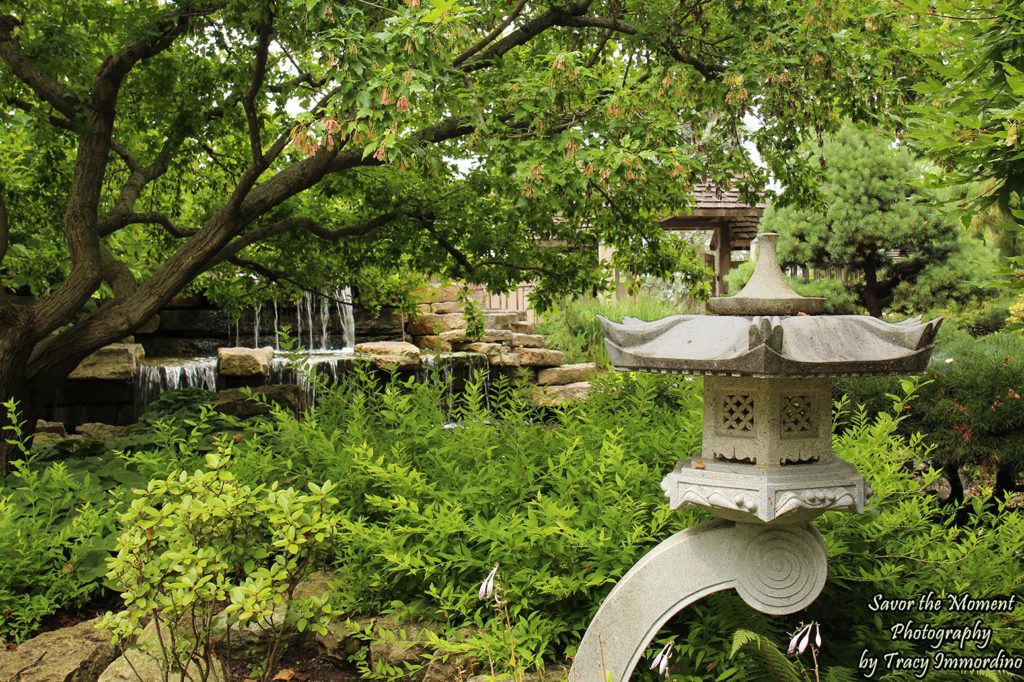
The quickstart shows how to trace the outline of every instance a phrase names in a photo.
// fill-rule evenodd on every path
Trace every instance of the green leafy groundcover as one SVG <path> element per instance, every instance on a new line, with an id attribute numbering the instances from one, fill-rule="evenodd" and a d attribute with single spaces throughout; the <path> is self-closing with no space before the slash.
<path id="1" fill-rule="evenodd" d="M 335 606 L 353 614 L 391 611 L 439 622 L 447 647 L 507 667 L 512 657 L 506 628 L 487 602 L 478 600 L 478 586 L 496 563 L 503 598 L 507 600 L 517 662 L 528 667 L 570 655 L 601 600 L 629 567 L 657 542 L 705 517 L 667 511 L 658 482 L 676 461 L 699 448 L 702 406 L 699 380 L 631 374 L 602 375 L 589 402 L 546 413 L 537 412 L 512 385 L 493 386 L 489 411 L 481 387 L 472 387 L 452 411 L 444 412 L 446 385 L 391 382 L 375 386 L 363 375 L 327 394 L 320 406 L 300 420 L 282 411 L 238 434 L 197 403 L 195 414 L 179 414 L 175 423 L 156 420 L 143 449 L 128 449 L 112 460 L 143 480 L 206 467 L 206 454 L 231 450 L 231 474 L 242 485 L 276 484 L 300 489 L 329 480 L 343 483 L 334 493 L 335 544 L 320 566 L 339 572 Z M 802 614 L 777 618 L 752 611 L 734 593 L 718 594 L 686 610 L 656 638 L 655 646 L 674 641 L 670 672 L 677 680 L 771 680 L 764 657 L 748 646 L 731 655 L 734 632 L 746 628 L 782 645 L 803 621 L 819 620 L 824 641 L 819 657 L 823 666 L 855 668 L 864 650 L 929 656 L 928 642 L 892 640 L 888 627 L 902 620 L 946 626 L 981 622 L 993 632 L 987 651 L 1024 655 L 1024 608 L 1008 613 L 980 614 L 874 612 L 870 607 L 873 597 L 916 599 L 922 594 L 968 594 L 977 598 L 1024 593 L 1020 550 L 1024 524 L 1018 511 L 977 506 L 971 525 L 951 527 L 922 488 L 933 474 L 920 477 L 914 470 L 932 455 L 922 441 L 897 435 L 898 421 L 888 412 L 873 417 L 840 404 L 837 418 L 844 428 L 835 441 L 836 453 L 858 466 L 876 491 L 864 515 L 826 514 L 817 523 L 827 541 L 831 562 L 829 583 L 819 600 Z M 6 605 L 39 587 L 15 578 L 29 570 L 26 560 L 0 554 L 0 598 Z M 50 491 L 12 492 L 8 480 L 3 505 L 25 507 L 25 494 L 37 494 L 35 511 L 21 516 L 36 521 Z M 29 629 L 10 618 L 3 623 L 5 637 L 22 637 Z M 362 663 L 366 677 L 390 678 L 394 673 Z M 55 562 L 75 561 L 77 545 L 70 541 Z M 96 585 L 100 579 L 72 570 L 80 586 Z M 129 496 L 115 492 L 104 519 Z M 10 515 L 1 517 L 0 537 L 10 537 Z M 50 471 L 62 464 L 38 465 L 36 471 Z M 876 677 L 899 678 L 881 667 Z M 270 539 L 248 538 L 253 548 Z M 906 413 L 901 402 L 891 414 Z"/>

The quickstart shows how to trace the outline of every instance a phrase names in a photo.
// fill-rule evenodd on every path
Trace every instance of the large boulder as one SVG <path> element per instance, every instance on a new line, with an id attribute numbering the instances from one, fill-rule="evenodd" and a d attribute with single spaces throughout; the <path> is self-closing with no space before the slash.
<path id="1" fill-rule="evenodd" d="M 459 351 L 478 353 L 486 355 L 491 360 L 498 358 L 504 348 L 502 344 L 498 343 L 474 342 L 465 342 L 461 343 L 453 344 L 454 348 Z"/>
<path id="2" fill-rule="evenodd" d="M 437 351 L 452 351 L 452 344 L 438 335 L 413 336 L 414 343 L 421 349 Z"/>
<path id="3" fill-rule="evenodd" d="M 141 634 L 136 645 L 126 650 L 124 654 L 118 657 L 104 670 L 98 679 L 94 677 L 88 681 L 105 682 L 159 682 L 164 679 L 164 657 L 162 653 L 161 638 L 167 643 L 170 633 L 163 629 L 158 635 L 156 622 L 152 620 Z M 193 661 L 188 664 L 185 679 L 197 680 L 208 679 L 212 682 L 219 682 L 226 679 L 223 664 L 216 658 L 208 676 L 203 676 L 206 666 Z M 171 675 L 169 679 L 178 680 L 180 675 Z"/>
<path id="4" fill-rule="evenodd" d="M 76 431 L 84 437 L 104 441 L 125 436 L 128 434 L 128 428 L 124 426 L 119 426 L 96 422 L 89 422 L 78 425 Z"/>
<path id="5" fill-rule="evenodd" d="M 521 366 L 520 356 L 516 353 L 504 347 L 503 347 L 499 355 L 495 357 L 490 355 L 488 359 L 491 365 L 502 367 L 517 367 Z"/>
<path id="6" fill-rule="evenodd" d="M 241 418 L 245 418 L 269 413 L 271 409 L 266 401 L 275 403 L 291 411 L 297 416 L 301 415 L 306 409 L 306 395 L 300 387 L 290 384 L 274 384 L 266 386 L 261 386 L 244 390 L 251 391 L 252 399 L 241 389 L 226 389 L 218 392 L 213 404 L 214 408 L 219 412 Z M 266 399 L 261 401 L 260 396 Z"/>
<path id="7" fill-rule="evenodd" d="M 72 379 L 126 380 L 132 378 L 138 366 L 139 362 L 146 355 L 142 344 L 126 343 L 116 343 L 102 347 L 81 361 L 68 377 Z"/>
<path id="8" fill-rule="evenodd" d="M 44 633 L 0 654 L 0 681 L 35 682 L 94 682 L 100 674 L 119 655 L 111 640 L 111 633 L 96 628 L 99 617 L 67 628 Z"/>
<path id="9" fill-rule="evenodd" d="M 510 312 L 489 312 L 483 314 L 487 328 L 510 330 L 512 329 L 512 324 L 518 320 L 518 313 Z"/>
<path id="10" fill-rule="evenodd" d="M 437 314 L 447 314 L 451 313 L 462 312 L 462 305 L 457 301 L 443 301 L 429 304 L 430 310 L 428 311 Z"/>
<path id="11" fill-rule="evenodd" d="M 226 347 L 218 348 L 218 373 L 227 376 L 241 376 L 245 377 L 258 376 L 269 376 L 270 364 L 274 356 L 274 349 L 268 346 L 256 349 L 244 347 Z"/>
<path id="12" fill-rule="evenodd" d="M 377 368 L 383 369 L 396 368 L 414 368 L 420 366 L 420 350 L 416 345 L 406 342 L 384 341 L 357 344 L 354 349 L 357 354 L 367 356 Z"/>
<path id="13" fill-rule="evenodd" d="M 59 435 L 62 439 L 68 436 L 64 422 L 55 421 L 47 421 L 39 418 L 36 423 L 35 433 L 46 433 Z"/>
<path id="14" fill-rule="evenodd" d="M 511 343 L 513 347 L 545 348 L 546 343 L 545 336 L 538 334 L 513 333 Z"/>

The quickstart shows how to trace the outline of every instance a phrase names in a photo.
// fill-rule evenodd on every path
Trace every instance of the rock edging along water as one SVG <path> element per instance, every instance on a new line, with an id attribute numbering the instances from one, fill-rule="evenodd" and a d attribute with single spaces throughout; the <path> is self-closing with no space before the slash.
<path id="1" fill-rule="evenodd" d="M 318 376 L 324 385 L 332 385 L 364 359 L 378 372 L 394 372 L 424 380 L 436 373 L 455 380 L 457 394 L 474 374 L 483 370 L 485 383 L 498 374 L 513 375 L 542 386 L 532 394 L 539 406 L 555 406 L 568 401 L 585 399 L 589 392 L 589 380 L 597 370 L 593 364 L 564 365 L 565 356 L 561 352 L 541 347 L 543 337 L 496 328 L 483 334 L 494 341 L 482 341 L 468 336 L 464 330 L 453 330 L 446 341 L 453 350 L 440 352 L 397 341 L 360 344 L 353 350 L 280 353 L 271 348 L 223 347 L 214 358 L 141 358 L 129 379 L 122 373 L 113 373 L 98 362 L 83 363 L 74 378 L 70 378 L 57 390 L 57 404 L 51 419 L 73 431 L 76 426 L 90 422 L 120 425 L 132 424 L 145 407 L 165 391 L 193 386 L 220 392 L 235 390 L 218 402 L 247 405 L 236 389 L 247 387 L 257 388 L 278 385 L 297 385 L 301 398 L 288 394 L 285 406 L 299 412 L 316 402 L 320 383 L 310 379 Z M 112 354 L 101 348 L 100 355 L 124 358 L 120 350 Z M 517 345 L 524 340 L 531 345 Z"/>

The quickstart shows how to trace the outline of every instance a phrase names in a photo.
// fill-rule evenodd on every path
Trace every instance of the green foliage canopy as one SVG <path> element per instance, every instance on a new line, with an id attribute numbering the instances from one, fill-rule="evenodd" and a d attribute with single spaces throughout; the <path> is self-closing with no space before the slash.
<path id="1" fill-rule="evenodd" d="M 65 3 L 13 0 L 0 17 L 0 231 L 0 396 L 16 398 L 32 424 L 48 389 L 85 355 L 136 330 L 174 296 L 195 282 L 224 297 L 294 297 L 298 290 L 353 283 L 364 265 L 422 269 L 501 289 L 527 278 L 539 281 L 535 301 L 542 308 L 556 292 L 600 289 L 609 271 L 594 256 L 599 243 L 614 246 L 620 262 L 637 275 L 682 272 L 697 280 L 703 271 L 693 253 L 667 241 L 654 219 L 687 204 L 694 181 L 737 179 L 748 198 L 764 185 L 768 171 L 753 166 L 742 143 L 752 135 L 773 174 L 798 191 L 807 163 L 791 153 L 809 133 L 830 129 L 842 115 L 873 119 L 898 100 L 917 67 L 901 51 L 910 21 L 865 22 L 874 9 L 868 2 L 814 7 L 773 0 L 681 3 L 659 0 L 597 0 L 500 3 L 444 0 L 259 0 L 71 0 Z M 750 135 L 742 120 L 755 106 L 764 126 Z M 15 305 L 11 292 L 31 295 L 26 305 Z"/>

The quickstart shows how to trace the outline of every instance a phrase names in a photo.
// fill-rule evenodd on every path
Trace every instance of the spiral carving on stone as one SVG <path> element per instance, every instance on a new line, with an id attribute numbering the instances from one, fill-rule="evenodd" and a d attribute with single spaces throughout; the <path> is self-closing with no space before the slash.
<path id="1" fill-rule="evenodd" d="M 786 614 L 801 610 L 814 601 L 823 588 L 827 575 L 827 556 L 823 540 L 817 530 L 810 524 L 795 526 L 769 527 L 762 526 L 750 527 L 742 559 L 739 563 L 739 573 L 736 589 L 748 604 L 759 611 L 775 614 Z"/>

